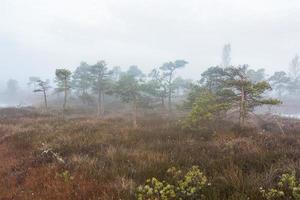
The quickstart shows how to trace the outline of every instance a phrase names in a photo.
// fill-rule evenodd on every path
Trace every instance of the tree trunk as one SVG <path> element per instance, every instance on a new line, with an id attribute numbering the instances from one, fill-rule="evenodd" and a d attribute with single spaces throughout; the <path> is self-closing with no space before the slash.
<path id="1" fill-rule="evenodd" d="M 100 110 L 101 108 L 101 116 L 103 116 L 105 111 L 104 108 L 104 97 L 105 95 L 103 91 L 102 95 L 101 99 L 102 97 L 101 102 L 102 102 L 101 105 Z"/>
<path id="2" fill-rule="evenodd" d="M 81 99 L 84 106 L 86 103 L 86 94 L 84 89 L 81 94 Z"/>
<path id="3" fill-rule="evenodd" d="M 97 117 L 101 117 L 102 107 L 102 91 L 100 90 L 99 89 L 98 94 L 97 109 Z"/>
<path id="4" fill-rule="evenodd" d="M 282 97 L 282 90 L 281 87 L 278 91 L 278 96 L 280 100 Z"/>
<path id="5" fill-rule="evenodd" d="M 138 99 L 134 98 L 133 105 L 133 128 L 137 128 L 137 100 Z"/>
<path id="6" fill-rule="evenodd" d="M 161 97 L 161 105 L 164 110 L 165 108 L 165 101 L 164 97 Z"/>
<path id="7" fill-rule="evenodd" d="M 173 72 L 174 72 L 173 70 L 170 74 L 170 76 L 168 82 L 168 88 L 169 86 L 168 91 L 169 89 L 168 94 L 169 92 L 168 97 L 168 106 L 169 112 L 171 115 L 172 109 L 172 82 Z"/>
<path id="8" fill-rule="evenodd" d="M 169 89 L 168 102 L 168 107 L 170 114 L 172 111 L 172 91 L 173 90 Z"/>
<path id="9" fill-rule="evenodd" d="M 46 92 L 47 91 L 43 90 L 44 98 L 45 109 L 48 110 L 47 96 Z"/>
<path id="10" fill-rule="evenodd" d="M 240 110 L 240 127 L 244 127 L 245 123 L 246 108 L 245 101 L 245 94 L 244 87 L 242 87 L 241 94 Z"/>
<path id="11" fill-rule="evenodd" d="M 64 84 L 64 100 L 63 109 L 65 112 L 67 105 L 67 84 L 65 79 Z"/>

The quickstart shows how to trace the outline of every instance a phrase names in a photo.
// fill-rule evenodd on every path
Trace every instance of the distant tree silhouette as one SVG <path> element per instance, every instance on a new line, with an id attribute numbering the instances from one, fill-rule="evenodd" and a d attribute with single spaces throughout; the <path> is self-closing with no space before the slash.
<path id="1" fill-rule="evenodd" d="M 104 112 L 103 102 L 104 100 L 105 91 L 107 91 L 109 86 L 110 81 L 109 80 L 109 76 L 112 75 L 112 71 L 109 71 L 107 67 L 107 63 L 103 60 L 102 60 L 91 66 L 90 70 L 92 86 L 93 91 L 97 94 L 97 116 L 100 117 Z"/>
<path id="2" fill-rule="evenodd" d="M 229 67 L 231 63 L 231 44 L 227 43 L 229 44 L 225 44 L 222 51 L 222 59 L 221 66 L 224 68 Z"/>
<path id="3" fill-rule="evenodd" d="M 48 109 L 47 91 L 51 88 L 50 85 L 50 81 L 48 80 L 42 81 L 44 80 L 38 79 L 34 82 L 36 82 L 36 86 L 34 90 L 32 91 L 36 93 L 38 93 L 39 92 L 43 94 L 44 101 L 44 105 L 46 110 Z"/>
<path id="4" fill-rule="evenodd" d="M 67 69 L 56 69 L 55 76 L 56 74 L 56 78 L 55 81 L 57 86 L 56 91 L 57 92 L 62 92 L 64 93 L 64 97 L 63 110 L 65 111 L 67 107 L 68 92 L 71 88 L 71 76 L 72 72 Z"/>
<path id="5" fill-rule="evenodd" d="M 137 129 L 137 114 L 138 104 L 143 94 L 143 87 L 142 83 L 143 83 L 142 77 L 144 76 L 137 66 L 131 66 L 127 72 L 122 74 L 114 89 L 114 92 L 120 97 L 122 101 L 128 103 L 132 103 L 132 117 L 133 127 Z"/>
<path id="6" fill-rule="evenodd" d="M 10 96 L 16 95 L 20 87 L 19 88 L 19 84 L 17 80 L 13 79 L 9 79 L 6 84 L 6 93 Z"/>
<path id="7" fill-rule="evenodd" d="M 162 69 L 164 80 L 166 83 L 167 89 L 168 103 L 168 107 L 170 113 L 172 110 L 172 95 L 174 91 L 174 87 L 173 87 L 175 76 L 175 74 L 176 70 L 185 67 L 188 63 L 188 62 L 184 60 L 177 60 L 173 62 L 168 62 L 163 64 L 160 68 L 161 71 Z"/>

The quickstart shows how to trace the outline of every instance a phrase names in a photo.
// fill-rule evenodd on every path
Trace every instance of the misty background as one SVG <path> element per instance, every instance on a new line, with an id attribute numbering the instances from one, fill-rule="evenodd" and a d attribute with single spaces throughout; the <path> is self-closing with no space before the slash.
<path id="1" fill-rule="evenodd" d="M 187 1 L 177 0 L 168 1 L 154 0 L 104 0 L 11 0 L 0 0 L 0 7 L 0 83 L 3 87 L 9 78 L 14 78 L 25 84 L 31 75 L 49 78 L 53 76 L 55 68 L 62 67 L 75 69 L 81 61 L 93 63 L 104 58 L 110 66 L 120 66 L 124 69 L 133 64 L 137 65 L 143 70 L 148 71 L 166 61 L 181 58 L 189 61 L 189 66 L 182 70 L 182 76 L 188 78 L 199 79 L 201 72 L 209 66 L 216 65 L 221 62 L 221 51 L 224 43 L 231 43 L 232 49 L 232 64 L 248 64 L 253 68 L 266 68 L 268 73 L 281 69 L 287 69 L 289 63 L 293 56 L 299 52 L 300 16 L 300 2 L 296 0 L 283 1 L 279 0 L 253 0 L 249 1 L 241 0 L 209 0 L 191 0 Z"/>
<path id="2" fill-rule="evenodd" d="M 2 103 L 27 104 L 33 100 L 22 98 L 27 95 L 32 98 L 32 87 L 28 86 L 29 77 L 39 77 L 45 80 L 50 79 L 52 87 L 56 68 L 65 68 L 74 71 L 82 61 L 89 63 L 95 63 L 100 60 L 105 60 L 110 68 L 120 66 L 123 71 L 132 65 L 137 65 L 146 75 L 154 68 L 158 68 L 165 62 L 181 59 L 188 61 L 188 65 L 179 71 L 178 75 L 186 79 L 199 80 L 203 71 L 212 66 L 221 65 L 224 44 L 231 44 L 230 59 L 230 65 L 248 64 L 253 69 L 266 69 L 266 76 L 270 77 L 274 72 L 283 70 L 287 72 L 292 59 L 298 54 L 300 40 L 298 36 L 300 32 L 299 22 L 300 18 L 300 2 L 295 0 L 285 2 L 278 0 L 251 1 L 193 0 L 186 1 L 174 0 L 146 0 L 142 1 L 136 0 L 84 0 L 66 0 L 62 1 L 54 0 L 0 0 L 0 89 L 2 93 L 7 91 L 9 81 L 13 87 L 21 93 L 19 97 L 12 94 L 13 103 L 2 99 Z M 18 81 L 15 87 L 13 80 Z"/>

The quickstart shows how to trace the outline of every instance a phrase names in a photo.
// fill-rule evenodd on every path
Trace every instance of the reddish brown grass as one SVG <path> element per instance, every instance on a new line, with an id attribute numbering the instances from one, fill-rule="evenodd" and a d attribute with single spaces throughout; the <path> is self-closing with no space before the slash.
<path id="1" fill-rule="evenodd" d="M 9 114 L 1 115 L 0 120 L 0 199 L 18 199 L 22 200 L 47 199 L 99 199 L 103 200 L 118 199 L 134 199 L 135 188 L 147 179 L 154 176 L 162 179 L 166 178 L 165 172 L 169 167 L 189 168 L 193 165 L 198 165 L 205 173 L 212 182 L 212 195 L 207 199 L 262 199 L 258 189 L 262 186 L 268 187 L 273 185 L 280 174 L 288 171 L 295 170 L 298 177 L 300 170 L 300 138 L 296 130 L 291 134 L 283 135 L 268 133 L 262 133 L 258 130 L 252 129 L 240 135 L 226 127 L 214 134 L 183 130 L 175 123 L 163 120 L 145 118 L 141 121 L 141 127 L 137 129 L 132 129 L 129 122 L 120 118 L 100 120 L 89 117 L 74 118 L 65 120 L 49 115 L 34 113 L 30 115 L 30 111 L 6 110 Z M 71 177 L 63 178 L 63 172 L 68 172 Z"/>

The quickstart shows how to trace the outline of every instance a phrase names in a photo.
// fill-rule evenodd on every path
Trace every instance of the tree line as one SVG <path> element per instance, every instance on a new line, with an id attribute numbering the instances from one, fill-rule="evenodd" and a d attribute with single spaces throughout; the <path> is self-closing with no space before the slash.
<path id="1" fill-rule="evenodd" d="M 123 72 L 119 67 L 109 69 L 105 61 L 100 61 L 93 65 L 82 62 L 78 68 L 73 72 L 65 68 L 56 69 L 55 74 L 55 80 L 56 86 L 54 90 L 57 93 L 63 93 L 63 111 L 67 110 L 69 97 L 72 90 L 84 104 L 89 104 L 93 98 L 96 99 L 97 117 L 103 116 L 104 110 L 103 102 L 106 95 L 113 95 L 119 97 L 122 102 L 131 104 L 133 120 L 133 126 L 137 127 L 137 111 L 139 106 L 143 107 L 147 104 L 151 103 L 164 109 L 171 113 L 173 108 L 173 98 L 176 90 L 181 89 L 186 92 L 187 99 L 182 107 L 191 111 L 186 121 L 191 126 L 197 127 L 214 120 L 218 117 L 225 115 L 228 110 L 238 109 L 239 113 L 239 122 L 242 127 L 244 124 L 249 112 L 253 111 L 255 107 L 263 105 L 275 105 L 280 103 L 279 100 L 265 97 L 265 92 L 272 89 L 268 81 L 259 79 L 262 70 L 257 70 L 250 69 L 247 65 L 223 67 L 218 66 L 209 68 L 201 74 L 201 78 L 197 83 L 177 77 L 175 71 L 184 67 L 189 63 L 184 60 L 177 60 L 173 62 L 166 62 L 158 68 L 153 69 L 147 76 L 136 65 L 130 66 L 128 70 Z M 44 81 L 38 78 L 31 77 L 29 82 L 35 86 L 34 92 L 42 92 L 46 109 L 48 107 L 47 98 L 47 92 L 50 88 L 50 82 L 46 80 Z M 164 104 L 167 99 L 167 106 Z"/>
<path id="2" fill-rule="evenodd" d="M 109 69 L 106 62 L 103 60 L 91 65 L 90 65 L 83 61 L 72 73 L 69 69 L 63 68 L 56 69 L 55 74 L 55 83 L 56 85 L 54 89 L 55 93 L 63 93 L 64 99 L 62 107 L 63 111 L 67 110 L 69 97 L 72 91 L 81 100 L 83 104 L 92 104 L 94 98 L 96 99 L 97 115 L 99 117 L 103 116 L 104 110 L 104 99 L 106 95 L 113 95 L 119 97 L 123 102 L 132 104 L 133 118 L 133 123 L 136 127 L 136 119 L 138 106 L 149 103 L 154 103 L 159 102 L 159 106 L 165 109 L 165 100 L 167 99 L 168 104 L 167 108 L 170 113 L 172 110 L 172 101 L 175 91 L 189 87 L 190 81 L 183 79 L 175 74 L 176 70 L 185 67 L 188 63 L 184 60 L 177 60 L 173 62 L 167 62 L 163 64 L 158 68 L 154 69 L 147 75 L 142 72 L 139 67 L 134 65 L 129 67 L 128 71 L 122 71 L 119 66 Z M 33 92 L 42 92 L 44 99 L 44 103 L 46 110 L 48 107 L 47 98 L 49 89 L 51 88 L 49 80 L 42 80 L 36 77 L 31 77 L 29 82 L 34 88 Z"/>
<path id="3" fill-rule="evenodd" d="M 247 65 L 231 66 L 231 44 L 226 44 L 223 49 L 222 54 L 222 60 L 220 65 L 211 67 L 204 71 L 198 81 L 186 80 L 177 75 L 178 70 L 185 67 L 188 63 L 186 60 L 177 60 L 164 63 L 159 67 L 152 69 L 149 74 L 145 74 L 138 66 L 134 65 L 130 66 L 128 70 L 122 71 L 120 67 L 115 67 L 109 68 L 106 62 L 102 60 L 94 64 L 89 64 L 83 61 L 73 72 L 66 68 L 58 68 L 55 72 L 55 83 L 54 92 L 63 94 L 63 101 L 62 108 L 64 112 L 68 109 L 69 99 L 71 95 L 76 95 L 81 102 L 86 105 L 94 106 L 98 117 L 103 117 L 105 108 L 103 102 L 107 96 L 114 96 L 119 98 L 123 102 L 131 105 L 133 120 L 133 126 L 137 127 L 137 113 L 139 107 L 155 106 L 167 111 L 170 115 L 174 107 L 174 97 L 176 97 L 176 93 L 183 93 L 185 100 L 183 104 L 180 108 L 191 111 L 184 122 L 190 127 L 210 126 L 210 121 L 212 126 L 216 120 L 225 117 L 227 112 L 234 110 L 239 112 L 239 122 L 240 126 L 245 126 L 245 120 L 248 116 L 257 106 L 268 105 L 276 105 L 282 102 L 275 98 L 270 98 L 271 95 L 266 93 L 274 89 L 277 98 L 281 99 L 284 94 L 297 95 L 300 89 L 300 64 L 299 57 L 295 56 L 290 63 L 289 72 L 279 71 L 268 77 L 264 69 L 253 70 Z M 29 84 L 34 88 L 33 92 L 42 94 L 45 108 L 48 109 L 48 96 L 49 91 L 52 87 L 49 80 L 43 80 L 37 77 L 29 77 Z M 7 85 L 12 90 L 18 87 L 16 81 L 10 80 Z"/>

